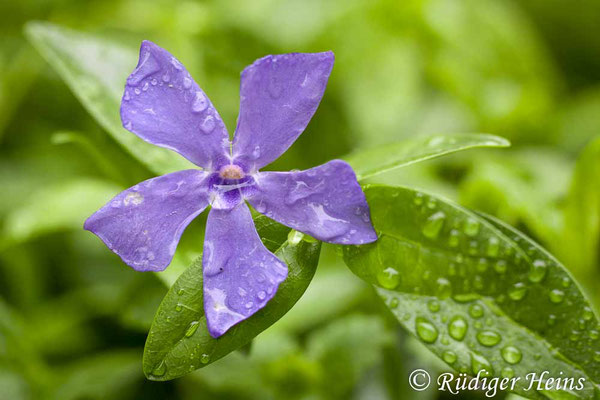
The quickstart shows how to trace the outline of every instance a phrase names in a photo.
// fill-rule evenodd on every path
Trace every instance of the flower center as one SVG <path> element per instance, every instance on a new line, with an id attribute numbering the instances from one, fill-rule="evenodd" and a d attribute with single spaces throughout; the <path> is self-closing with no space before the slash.
<path id="1" fill-rule="evenodd" d="M 237 165 L 233 164 L 229 164 L 222 167 L 219 172 L 219 176 L 223 179 L 232 180 L 237 180 L 241 179 L 245 177 L 245 175 L 242 169 L 242 168 Z"/>

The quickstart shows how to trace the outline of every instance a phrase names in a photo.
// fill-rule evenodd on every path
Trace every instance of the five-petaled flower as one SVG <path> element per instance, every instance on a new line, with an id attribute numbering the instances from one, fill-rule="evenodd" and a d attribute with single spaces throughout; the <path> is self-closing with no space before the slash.
<path id="1" fill-rule="evenodd" d="M 288 149 L 309 123 L 322 98 L 334 60 L 333 52 L 287 54 L 263 57 L 246 68 L 241 75 L 239 118 L 232 143 L 222 120 L 210 101 L 180 62 L 169 53 L 152 42 L 143 41 L 138 65 L 128 78 L 121 104 L 121 117 L 124 127 L 150 143 L 174 150 L 201 168 L 179 171 L 147 180 L 120 193 L 85 222 L 85 228 L 94 233 L 127 264 L 138 271 L 159 271 L 165 269 L 171 261 L 181 235 L 186 226 L 207 207 L 211 206 L 207 221 L 202 262 L 203 270 L 204 307 L 209 332 L 214 338 L 224 334 L 229 328 L 257 312 L 274 296 L 280 284 L 287 276 L 287 266 L 263 246 L 255 228 L 246 200 L 259 212 L 287 226 L 326 242 L 341 244 L 360 244 L 375 241 L 377 237 L 371 223 L 368 205 L 351 167 L 342 160 L 334 160 L 309 170 L 294 172 L 259 172 L 260 168 L 272 162 Z"/>

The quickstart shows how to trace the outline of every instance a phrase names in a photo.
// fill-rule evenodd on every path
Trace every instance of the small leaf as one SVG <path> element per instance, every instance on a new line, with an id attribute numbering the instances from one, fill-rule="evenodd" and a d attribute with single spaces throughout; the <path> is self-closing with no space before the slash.
<path id="1" fill-rule="evenodd" d="M 199 259 L 183 273 L 168 292 L 157 312 L 146 343 L 143 365 L 145 374 L 152 380 L 169 380 L 186 374 L 194 370 L 205 366 L 242 347 L 284 315 L 303 294 L 315 273 L 320 251 L 320 242 L 306 240 L 294 234 L 294 240 L 288 240 L 289 228 L 277 224 L 265 217 L 261 216 L 255 219 L 258 232 L 269 249 L 288 265 L 288 277 L 280 286 L 275 297 L 261 310 L 246 320 L 233 327 L 226 333 L 217 339 L 212 338 L 208 333 L 203 305 L 201 260 Z"/>
<path id="2" fill-rule="evenodd" d="M 529 384 L 525 378 L 531 372 L 549 371 L 551 377 L 566 377 L 585 380 L 583 390 L 571 390 L 577 398 L 594 398 L 600 378 L 600 348 L 598 319 L 576 283 L 558 261 L 536 244 L 508 226 L 473 213 L 446 200 L 407 188 L 373 185 L 365 188 L 375 228 L 379 235 L 378 241 L 369 245 L 344 247 L 344 260 L 355 274 L 374 285 L 388 307 L 404 327 L 415 335 L 433 352 L 456 370 L 473 375 L 483 368 L 496 377 L 522 377 L 513 390 L 521 395 L 534 398 L 544 398 L 540 393 L 525 390 Z"/>
<path id="3" fill-rule="evenodd" d="M 151 171 L 160 174 L 191 168 L 192 164 L 173 152 L 147 143 L 122 127 L 119 111 L 126 78 L 137 65 L 137 50 L 103 39 L 48 23 L 31 22 L 26 25 L 25 32 L 30 41 L 67 84 L 84 106 L 103 128 L 120 144 Z"/>
<path id="4" fill-rule="evenodd" d="M 455 152 L 468 149 L 482 147 L 506 147 L 511 144 L 504 138 L 487 134 L 454 134 L 424 137 L 420 137 L 384 145 L 351 154 L 344 158 L 353 168 L 359 181 L 390 170 Z"/>

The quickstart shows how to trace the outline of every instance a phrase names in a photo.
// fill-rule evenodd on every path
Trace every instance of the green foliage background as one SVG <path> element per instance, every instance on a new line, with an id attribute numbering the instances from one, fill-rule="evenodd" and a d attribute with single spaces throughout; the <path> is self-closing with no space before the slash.
<path id="1" fill-rule="evenodd" d="M 324 100 L 306 132 L 271 169 L 304 169 L 360 149 L 434 133 L 487 132 L 511 139 L 512 149 L 475 150 L 411 166 L 373 178 L 374 182 L 408 185 L 444 195 L 465 206 L 491 214 L 525 232 L 555 254 L 580 281 L 597 306 L 600 295 L 600 3 L 596 1 L 522 0 L 321 1 L 317 0 L 122 1 L 28 0 L 0 3 L 0 175 L 0 375 L 0 399 L 220 399 L 310 398 L 315 399 L 438 399 L 438 391 L 414 392 L 407 387 L 406 376 L 414 367 L 443 371 L 445 367 L 398 325 L 372 288 L 351 274 L 331 247 L 324 246 L 316 276 L 303 298 L 283 319 L 259 336 L 246 351 L 233 353 L 208 367 L 172 382 L 146 382 L 141 369 L 142 349 L 155 311 L 168 288 L 157 275 L 134 273 L 88 232 L 82 230 L 83 220 L 119 190 L 156 175 L 149 166 L 133 159 L 96 123 L 56 73 L 24 37 L 23 25 L 30 20 L 47 21 L 111 39 L 134 49 L 145 38 L 156 42 L 178 56 L 209 96 L 232 132 L 237 114 L 239 74 L 243 67 L 265 54 L 333 50 L 337 59 Z M 187 259 L 201 252 L 203 221 L 200 217 L 183 236 Z"/>

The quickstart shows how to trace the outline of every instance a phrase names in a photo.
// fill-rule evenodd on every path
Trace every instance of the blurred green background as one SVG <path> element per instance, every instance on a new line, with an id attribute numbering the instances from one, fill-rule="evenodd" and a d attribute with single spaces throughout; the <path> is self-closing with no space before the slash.
<path id="1" fill-rule="evenodd" d="M 337 59 L 323 102 L 305 133 L 271 169 L 304 169 L 359 149 L 424 134 L 460 132 L 487 132 L 506 137 L 514 143 L 511 149 L 466 152 L 383 175 L 376 181 L 424 188 L 457 200 L 464 205 L 496 215 L 535 238 L 561 259 L 599 304 L 600 142 L 593 139 L 600 134 L 600 2 L 593 0 L 433 0 L 411 1 L 363 0 L 328 1 L 310 0 L 217 0 L 210 2 L 151 0 L 24 0 L 0 3 L 0 253 L 0 399 L 428 399 L 440 398 L 438 391 L 414 392 L 407 387 L 407 373 L 418 366 L 433 371 L 445 368 L 416 341 L 402 331 L 368 286 L 350 273 L 330 248 L 325 247 L 316 277 L 304 297 L 290 313 L 254 341 L 249 352 L 239 352 L 174 382 L 156 383 L 144 380 L 141 367 L 142 348 L 153 314 L 168 287 L 156 275 L 136 273 L 120 262 L 96 237 L 82 229 L 83 220 L 118 191 L 154 175 L 117 145 L 85 110 L 56 73 L 24 37 L 23 25 L 30 20 L 47 21 L 110 39 L 135 49 L 143 39 L 152 40 L 179 57 L 206 92 L 232 132 L 237 114 L 239 73 L 246 65 L 265 54 L 334 50 Z M 201 252 L 202 217 L 183 236 L 192 254 Z M 461 398 L 485 398 L 483 394 L 471 393 Z"/>

